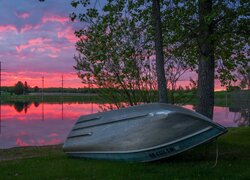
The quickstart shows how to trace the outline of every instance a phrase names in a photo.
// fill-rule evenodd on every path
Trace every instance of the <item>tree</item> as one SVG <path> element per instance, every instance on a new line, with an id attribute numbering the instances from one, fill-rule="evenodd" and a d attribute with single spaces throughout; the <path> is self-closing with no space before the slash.
<path id="1" fill-rule="evenodd" d="M 32 89 L 34 89 L 34 92 L 39 92 L 39 88 L 40 87 L 36 86 Z"/>
<path id="2" fill-rule="evenodd" d="M 170 73 L 165 76 L 164 67 L 172 70 L 176 67 L 171 68 L 167 67 L 168 63 L 163 64 L 170 56 L 176 60 L 183 61 L 183 58 L 177 58 L 167 53 L 168 49 L 162 42 L 161 30 L 160 1 L 140 1 L 122 0 L 108 1 L 102 9 L 102 12 L 98 11 L 93 4 L 91 5 L 90 1 L 78 1 L 76 0 L 71 3 L 73 7 L 82 6 L 86 8 L 86 13 L 79 13 L 81 14 L 71 13 L 71 20 L 78 19 L 85 23 L 85 28 L 80 30 L 75 33 L 79 38 L 77 45 L 78 56 L 75 56 L 76 64 L 75 68 L 83 82 L 89 84 L 94 85 L 99 88 L 108 89 L 112 89 L 111 93 L 104 92 L 115 102 L 118 102 L 115 97 L 123 96 L 128 101 L 130 105 L 134 105 L 136 101 L 145 102 L 150 102 L 154 101 L 152 90 L 155 90 L 158 86 L 159 94 L 159 99 L 162 103 L 167 101 L 166 78 L 170 78 Z M 117 95 L 116 89 L 122 89 L 123 94 Z M 177 81 L 181 75 L 177 76 L 169 82 Z M 157 73 L 158 81 L 154 81 Z M 139 97 L 136 91 L 142 93 Z M 165 59 L 163 53 L 167 55 Z M 178 64 L 186 64 L 184 63 L 176 63 Z M 157 63 L 155 61 L 156 57 Z"/>
<path id="3" fill-rule="evenodd" d="M 19 81 L 15 84 L 14 89 L 14 93 L 18 95 L 20 95 L 24 93 L 24 84 L 20 81 Z"/>
<path id="4" fill-rule="evenodd" d="M 152 18 L 155 35 L 154 36 L 156 56 L 156 64 L 157 80 L 159 95 L 159 101 L 165 103 L 167 102 L 167 90 L 165 73 L 164 66 L 164 58 L 162 34 L 161 16 L 160 5 L 160 1 L 158 0 L 152 0 Z"/>
<path id="5" fill-rule="evenodd" d="M 173 105 L 175 102 L 175 92 L 177 88 L 177 83 L 182 75 L 187 72 L 187 71 L 191 69 L 184 58 L 179 59 L 173 56 L 169 56 L 169 57 L 165 62 L 165 69 L 166 79 L 168 80 L 168 84 L 167 85 L 169 90 L 170 95 L 170 101 Z"/>
<path id="6" fill-rule="evenodd" d="M 165 16 L 163 21 L 165 25 L 163 33 L 165 33 L 163 40 L 174 46 L 173 50 L 174 56 L 185 56 L 189 63 L 195 65 L 196 69 L 198 72 L 198 102 L 197 111 L 211 118 L 213 117 L 214 93 L 214 78 L 218 78 L 221 82 L 222 85 L 229 85 L 231 81 L 235 81 L 234 73 L 238 67 L 245 68 L 249 60 L 246 55 L 246 53 L 249 41 L 249 17 L 247 13 L 249 9 L 249 1 L 217 0 L 205 0 L 191 1 L 179 0 L 171 1 L 164 1 L 165 8 L 164 11 Z"/>
<path id="7" fill-rule="evenodd" d="M 238 69 L 237 73 L 236 74 L 237 81 L 238 79 L 240 82 L 240 86 L 243 90 L 244 89 L 247 87 L 248 90 L 250 90 L 250 65 L 248 65 L 247 68 L 243 69 Z M 246 73 L 245 73 L 241 71 L 246 71 Z"/>
<path id="8" fill-rule="evenodd" d="M 27 82 L 25 80 L 24 87 L 24 94 L 28 94 L 29 92 L 29 88 L 30 88 Z"/>
<path id="9" fill-rule="evenodd" d="M 148 40 L 150 39 L 147 27 L 149 23 L 134 17 L 137 16 L 137 10 L 134 8 L 135 4 L 127 4 L 122 0 L 120 1 L 109 1 L 103 8 L 104 13 L 101 16 L 95 8 L 88 8 L 86 14 L 72 14 L 72 19 L 77 18 L 87 24 L 87 28 L 77 31 L 76 35 L 80 38 L 76 45 L 79 55 L 75 56 L 76 64 L 75 68 L 83 83 L 90 84 L 106 91 L 102 91 L 101 95 L 110 100 L 118 107 L 125 105 L 120 102 L 126 100 L 129 105 L 135 105 L 139 102 L 153 102 L 155 94 L 153 92 L 157 86 L 155 82 L 155 71 L 151 68 L 155 67 L 152 57 L 152 41 Z M 78 6 L 74 3 L 82 3 L 84 2 L 74 1 L 73 6 Z"/>

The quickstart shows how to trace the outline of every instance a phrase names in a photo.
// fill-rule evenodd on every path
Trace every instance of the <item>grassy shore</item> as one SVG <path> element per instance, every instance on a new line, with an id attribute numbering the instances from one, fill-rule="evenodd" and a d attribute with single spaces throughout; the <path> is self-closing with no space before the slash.
<path id="1" fill-rule="evenodd" d="M 60 93 L 44 93 L 43 97 L 41 93 L 33 93 L 25 95 L 17 95 L 4 93 L 0 96 L 2 104 L 6 103 L 25 102 L 46 102 L 50 103 L 71 102 L 88 102 L 105 103 L 109 103 L 109 101 L 105 100 L 99 96 L 95 93 L 62 93 L 58 92 Z M 196 98 L 193 94 L 194 93 L 187 93 L 189 92 L 183 93 L 177 92 L 176 94 L 175 92 L 176 99 L 178 99 L 176 103 L 189 104 L 196 104 L 197 99 Z M 221 91 L 219 92 L 215 92 L 215 105 L 220 106 L 226 106 L 230 105 L 231 101 L 230 100 L 230 94 L 225 92 L 226 91 Z"/>
<path id="2" fill-rule="evenodd" d="M 15 178 L 24 179 L 116 179 L 200 179 L 250 179 L 250 143 L 249 139 L 250 135 L 250 128 L 248 127 L 241 128 L 233 128 L 225 135 L 219 138 L 217 142 L 213 142 L 205 145 L 200 146 L 187 152 L 169 159 L 164 160 L 151 163 L 128 163 L 83 159 L 73 159 L 65 156 L 61 149 L 61 145 L 56 146 L 38 147 L 15 148 L 7 150 L 0 150 L 0 158 L 3 158 L 0 162 L 0 179 L 11 179 Z M 217 165 L 213 167 L 215 163 L 216 145 L 217 143 L 219 147 L 219 156 Z"/>
<path id="3" fill-rule="evenodd" d="M 3 95 L 1 96 L 1 100 L 2 104 L 8 103 L 23 102 L 41 102 L 52 103 L 71 102 L 98 102 L 102 103 L 102 100 L 95 94 L 82 94 L 78 93 L 72 94 L 63 94 L 59 93 L 55 94 L 55 92 L 53 95 L 48 93 L 43 96 L 41 95 Z"/>

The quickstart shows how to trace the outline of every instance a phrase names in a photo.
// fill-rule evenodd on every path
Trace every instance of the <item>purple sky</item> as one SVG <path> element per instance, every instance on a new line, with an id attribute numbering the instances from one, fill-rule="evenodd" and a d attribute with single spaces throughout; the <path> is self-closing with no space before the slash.
<path id="1" fill-rule="evenodd" d="M 40 86 L 41 77 L 45 76 L 45 86 L 60 86 L 61 82 L 61 75 L 64 74 L 65 86 L 81 87 L 82 86 L 81 82 L 75 74 L 73 67 L 74 63 L 73 57 L 76 53 L 74 45 L 76 41 L 74 34 L 74 30 L 79 29 L 81 24 L 71 22 L 69 18 L 69 14 L 76 10 L 70 6 L 70 0 L 48 0 L 44 2 L 40 2 L 37 0 L 0 0 L 0 7 L 1 16 L 0 21 L 0 61 L 2 61 L 3 75 L 3 85 L 14 85 L 19 80 L 26 81 L 32 86 L 36 85 Z"/>

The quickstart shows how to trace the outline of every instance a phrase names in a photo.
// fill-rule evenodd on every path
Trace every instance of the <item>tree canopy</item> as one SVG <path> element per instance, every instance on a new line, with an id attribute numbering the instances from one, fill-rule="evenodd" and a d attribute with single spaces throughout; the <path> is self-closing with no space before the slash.
<path id="1" fill-rule="evenodd" d="M 194 70 L 198 73 L 198 109 L 203 114 L 211 118 L 213 113 L 212 109 L 214 102 L 214 78 L 219 79 L 222 85 L 229 86 L 232 81 L 236 81 L 236 73 L 246 74 L 246 68 L 249 62 L 249 35 L 250 29 L 249 16 L 250 2 L 246 0 L 239 1 L 231 0 L 199 0 L 195 1 L 175 0 L 163 0 L 160 4 L 161 15 L 163 48 L 165 59 L 164 67 L 166 72 L 167 83 L 174 86 L 171 82 L 171 75 L 174 77 L 172 72 L 176 72 L 177 66 L 180 65 L 181 72 L 189 69 Z M 81 6 L 84 10 L 80 13 L 73 12 L 70 16 L 72 20 L 77 19 L 84 23 L 85 27 L 79 30 L 74 33 L 80 38 L 75 47 L 80 54 L 75 56 L 76 64 L 75 68 L 84 83 L 94 84 L 98 87 L 106 87 L 112 89 L 123 89 L 125 93 L 121 96 L 126 96 L 130 105 L 137 104 L 133 102 L 150 102 L 154 99 L 149 90 L 155 90 L 157 86 L 156 81 L 156 69 L 154 43 L 154 25 L 152 15 L 152 0 L 108 0 L 103 6 L 97 8 L 96 3 L 91 3 L 90 0 L 72 0 L 71 5 L 76 8 Z M 146 93 L 138 98 L 136 90 Z"/>

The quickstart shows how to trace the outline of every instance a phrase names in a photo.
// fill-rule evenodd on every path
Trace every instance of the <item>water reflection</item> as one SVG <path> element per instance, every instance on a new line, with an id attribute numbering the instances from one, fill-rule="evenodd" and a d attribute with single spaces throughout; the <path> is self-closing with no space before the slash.
<path id="1" fill-rule="evenodd" d="M 250 126 L 250 106 L 249 108 L 233 107 L 223 107 L 215 106 L 214 109 L 214 113 L 213 120 L 218 123 L 224 126 L 229 127 L 235 127 L 246 126 Z M 184 107 L 188 108 L 188 109 L 196 111 L 195 110 L 195 106 L 191 105 L 186 105 Z"/>
<path id="2" fill-rule="evenodd" d="M 0 106 L 0 148 L 8 148 L 18 146 L 23 146 L 46 145 L 62 143 L 73 125 L 79 116 L 94 113 L 100 110 L 104 105 L 92 103 L 60 103 L 56 104 L 48 103 L 42 103 L 36 102 L 32 103 L 22 102 L 24 103 L 5 104 Z M 228 127 L 245 126 L 250 126 L 250 108 L 238 108 L 216 107 L 214 109 L 214 121 Z M 193 110 L 195 108 L 191 105 L 186 105 L 185 107 Z"/>
<path id="3" fill-rule="evenodd" d="M 238 112 L 239 116 L 235 116 L 234 118 L 234 122 L 239 126 L 250 126 L 250 107 L 249 109 L 245 108 L 230 108 L 228 109 L 232 112 L 235 112 L 236 115 Z"/>
<path id="4" fill-rule="evenodd" d="M 62 143 L 63 142 L 74 123 L 79 117 L 79 116 L 97 112 L 99 109 L 99 105 L 90 103 L 86 104 L 80 104 L 76 103 L 72 104 L 65 103 L 57 104 L 40 103 L 38 106 L 37 103 L 30 103 L 32 104 L 23 103 L 25 104 L 1 105 L 1 121 L 0 148 L 8 148 L 18 146 L 25 146 L 46 145 Z"/>
<path id="5" fill-rule="evenodd" d="M 27 111 L 31 104 L 30 102 L 15 102 L 14 105 L 15 110 L 18 112 L 22 112 L 24 109 L 24 111 L 26 115 Z"/>

